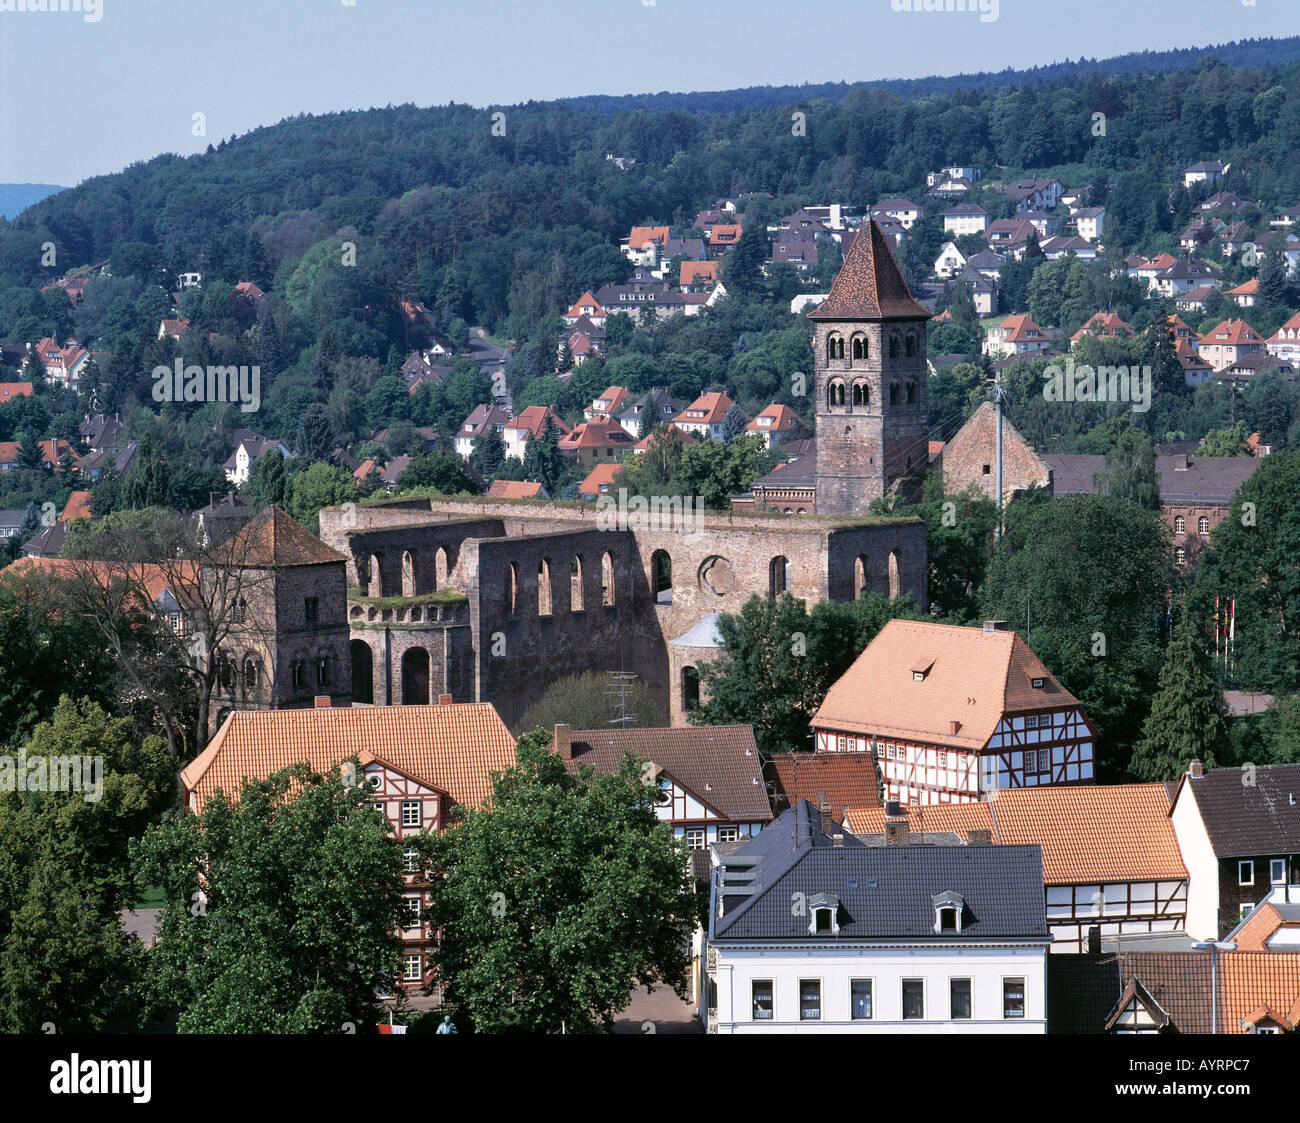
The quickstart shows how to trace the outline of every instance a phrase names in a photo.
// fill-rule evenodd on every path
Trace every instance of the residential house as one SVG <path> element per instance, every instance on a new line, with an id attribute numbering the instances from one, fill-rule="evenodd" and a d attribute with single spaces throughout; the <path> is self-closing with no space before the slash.
<path id="1" fill-rule="evenodd" d="M 997 312 L 997 279 L 973 267 L 969 259 L 964 268 L 956 279 L 967 284 L 970 288 L 976 312 L 981 316 L 988 316 Z"/>
<path id="2" fill-rule="evenodd" d="M 1216 237 L 1219 242 L 1222 255 L 1226 257 L 1234 256 L 1241 252 L 1246 246 L 1254 244 L 1254 234 L 1250 227 L 1243 221 L 1235 221 L 1224 226 L 1217 232 Z"/>
<path id="3" fill-rule="evenodd" d="M 628 238 L 619 248 L 635 265 L 653 267 L 657 264 L 659 250 L 671 234 L 668 226 L 633 226 Z"/>
<path id="4" fill-rule="evenodd" d="M 1153 285 L 1157 276 L 1166 269 L 1176 264 L 1178 259 L 1168 252 L 1163 252 L 1150 259 L 1141 258 L 1135 255 L 1126 259 L 1127 272 L 1130 277 L 1135 277 L 1146 283 L 1149 288 Z"/>
<path id="5" fill-rule="evenodd" d="M 579 424 L 558 441 L 557 447 L 561 453 L 576 460 L 589 470 L 597 460 L 610 459 L 622 461 L 635 441 L 617 421 L 597 418 Z"/>
<path id="6" fill-rule="evenodd" d="M 937 172 L 927 173 L 927 186 L 932 187 L 941 182 L 946 178 L 964 178 L 973 183 L 982 177 L 982 170 L 976 166 L 968 165 L 952 165 L 944 168 Z"/>
<path id="7" fill-rule="evenodd" d="M 734 403 L 726 393 L 720 391 L 704 393 L 677 415 L 673 422 L 676 427 L 695 436 L 722 440 L 724 435 L 723 423 L 727 412 Z M 746 415 L 746 423 L 750 420 Z"/>
<path id="8" fill-rule="evenodd" d="M 1076 341 L 1087 335 L 1103 338 L 1128 338 L 1134 334 L 1134 329 L 1116 313 L 1098 311 L 1071 337 L 1071 341 Z"/>
<path id="9" fill-rule="evenodd" d="M 550 417 L 557 439 L 567 435 L 571 430 L 553 406 L 531 406 L 524 409 L 515 417 L 505 423 L 501 429 L 506 445 L 506 456 L 519 460 L 524 460 L 528 439 L 539 439 L 545 426 L 546 418 Z"/>
<path id="10" fill-rule="evenodd" d="M 586 317 L 589 322 L 598 327 L 603 327 L 606 319 L 607 313 L 595 296 L 588 291 L 584 291 L 575 303 L 564 313 L 563 318 L 567 325 L 572 326 L 582 317 Z"/>
<path id="11" fill-rule="evenodd" d="M 736 223 L 727 224 L 719 223 L 711 226 L 706 230 L 706 241 L 711 255 L 715 258 L 738 243 L 743 232 L 743 227 Z"/>
<path id="12" fill-rule="evenodd" d="M 1039 354 L 1047 350 L 1051 341 L 1045 332 L 1035 323 L 1028 313 L 1009 316 L 998 325 L 990 329 L 982 345 L 983 353 L 995 357 L 1014 357 Z"/>
<path id="13" fill-rule="evenodd" d="M 265 297 L 265 292 L 253 282 L 241 281 L 234 286 L 233 293 L 253 305 L 259 304 Z M 427 310 L 416 302 L 417 308 L 427 315 Z"/>
<path id="14" fill-rule="evenodd" d="M 14 382 L 0 382 L 0 403 L 14 400 L 19 397 L 32 396 L 33 386 L 30 381 L 16 381 Z"/>
<path id="15" fill-rule="evenodd" d="M 681 410 L 680 404 L 674 399 L 666 388 L 656 387 L 648 391 L 625 408 L 617 416 L 619 422 L 629 435 L 639 439 L 643 429 L 647 437 L 656 426 L 669 424 Z"/>
<path id="16" fill-rule="evenodd" d="M 587 315 L 582 315 L 568 327 L 565 336 L 575 365 L 594 355 L 599 355 L 603 348 L 606 336 L 604 329 L 596 324 Z M 563 339 L 557 350 L 557 355 L 563 356 Z"/>
<path id="17" fill-rule="evenodd" d="M 1059 235 L 1044 239 L 1040 244 L 1040 250 L 1048 260 L 1055 260 L 1070 253 L 1082 261 L 1094 261 L 1097 256 L 1097 247 L 1078 235 Z"/>
<path id="18" fill-rule="evenodd" d="M 1300 312 L 1289 318 L 1266 342 L 1265 346 L 1268 353 L 1289 362 L 1300 362 Z"/>
<path id="19" fill-rule="evenodd" d="M 157 339 L 168 337 L 179 340 L 188 329 L 191 321 L 185 319 L 165 318 L 160 321 L 160 326 Z"/>
<path id="20" fill-rule="evenodd" d="M 578 486 L 578 495 L 580 499 L 592 499 L 609 493 L 615 477 L 624 465 L 616 462 L 596 463 Z"/>
<path id="21" fill-rule="evenodd" d="M 1300 222 L 1300 204 L 1280 210 L 1275 218 L 1270 220 L 1269 226 L 1276 229 L 1290 230 L 1296 222 Z"/>
<path id="22" fill-rule="evenodd" d="M 1175 297 L 1173 303 L 1178 309 L 1188 312 L 1204 312 L 1207 303 L 1218 294 L 1218 289 L 1211 285 L 1200 285 Z"/>
<path id="23" fill-rule="evenodd" d="M 802 799 L 754 839 L 736 848 L 715 847 L 707 953 L 706 1025 L 709 1033 L 1044 1033 L 1046 1024 L 1046 958 L 1050 941 L 1043 905 L 1038 847 L 905 845 L 892 833 L 887 845 L 872 847 L 836 830 L 830 816 Z"/>
<path id="24" fill-rule="evenodd" d="M 1187 930 L 1199 940 L 1222 940 L 1276 887 L 1287 887 L 1295 894 L 1300 883 L 1300 764 L 1279 764 L 1205 770 L 1199 761 L 1192 761 L 1173 794 L 1170 815 L 1189 874 Z"/>
<path id="25" fill-rule="evenodd" d="M 930 804 L 977 800 L 994 789 L 1093 782 L 1095 731 L 1077 699 L 1062 687 L 1005 621 L 986 621 L 981 629 L 898 619 L 889 621 L 846 672 L 831 687 L 811 720 L 817 752 L 871 751 L 880 771 L 886 797 L 907 803 Z"/>
<path id="26" fill-rule="evenodd" d="M 62 440 L 48 439 L 39 442 L 42 466 L 50 470 L 62 471 L 64 457 L 73 457 L 74 451 L 68 443 Z M 0 442 L 0 471 L 16 470 L 19 465 L 19 455 L 23 442 L 19 441 Z"/>
<path id="27" fill-rule="evenodd" d="M 503 434 L 505 425 L 509 422 L 509 415 L 497 405 L 480 404 L 469 414 L 458 431 L 453 442 L 456 453 L 467 461 L 474 451 L 474 442 L 485 430 L 490 429 Z"/>
<path id="28" fill-rule="evenodd" d="M 967 257 L 957 248 L 953 242 L 949 241 L 944 244 L 933 266 L 933 273 L 941 279 L 950 279 L 955 277 L 966 267 Z"/>
<path id="29" fill-rule="evenodd" d="M 319 772 L 326 772 L 355 757 L 361 766 L 357 778 L 392 835 L 400 839 L 427 831 L 441 832 L 450 822 L 456 808 L 480 808 L 491 795 L 491 775 L 515 764 L 514 740 L 491 703 L 453 703 L 450 695 L 442 695 L 436 705 L 325 707 L 293 710 L 233 711 L 207 746 L 180 774 L 185 809 L 200 815 L 217 790 L 237 799 L 244 777 L 262 778 L 302 760 Z M 412 991 L 429 980 L 428 957 L 436 936 L 427 920 L 430 889 L 415 874 L 417 859 L 412 846 L 402 850 L 407 914 L 403 929 L 402 983 Z"/>
<path id="30" fill-rule="evenodd" d="M 683 260 L 681 264 L 679 274 L 679 286 L 682 292 L 711 292 L 717 282 L 718 261 L 699 261 Z"/>
<path id="31" fill-rule="evenodd" d="M 1234 943 L 1240 952 L 1300 951 L 1300 887 L 1280 884 L 1274 886 L 1228 936 L 1225 942 Z"/>
<path id="32" fill-rule="evenodd" d="M 1031 224 L 1037 232 L 1040 239 L 1050 238 L 1060 233 L 1062 228 L 1062 220 L 1057 216 L 1044 211 L 1031 209 L 1024 212 L 1020 217 Z"/>
<path id="33" fill-rule="evenodd" d="M 773 244 L 770 261 L 774 264 L 783 262 L 791 265 L 801 272 L 815 267 L 818 263 L 818 249 L 815 242 L 789 242 L 779 241 Z"/>
<path id="34" fill-rule="evenodd" d="M 1202 161 L 1193 164 L 1186 168 L 1184 174 L 1184 187 L 1189 189 L 1199 182 L 1204 182 L 1214 185 L 1228 170 L 1229 165 L 1216 161 Z"/>
<path id="35" fill-rule="evenodd" d="M 1065 190 L 1060 181 L 1054 178 L 1027 178 L 1014 181 L 1003 188 L 1003 193 L 1007 195 L 1015 202 L 1017 214 L 1032 211 L 1049 211 L 1060 205 L 1061 197 Z"/>
<path id="36" fill-rule="evenodd" d="M 1228 228 L 1221 219 L 1208 215 L 1204 215 L 1193 219 L 1180 235 L 1179 244 L 1181 248 L 1190 253 L 1199 250 Z"/>
<path id="37" fill-rule="evenodd" d="M 985 231 L 986 238 L 990 246 L 1000 250 L 1023 250 L 1031 233 L 1038 234 L 1032 224 L 1023 218 L 998 219 L 989 224 Z"/>
<path id="38" fill-rule="evenodd" d="M 1232 212 L 1248 205 L 1249 201 L 1232 192 L 1219 192 L 1200 203 L 1196 210 L 1203 213 L 1222 212 Z"/>
<path id="39" fill-rule="evenodd" d="M 491 483 L 485 494 L 487 498 L 495 498 L 515 500 L 530 499 L 550 499 L 551 497 L 542 483 L 538 481 L 524 481 L 496 480 Z"/>
<path id="40" fill-rule="evenodd" d="M 975 269 L 987 277 L 996 280 L 1002 267 L 1006 261 L 1006 257 L 986 247 L 976 254 L 967 259 L 967 267 Z"/>
<path id="41" fill-rule="evenodd" d="M 963 203 L 942 212 L 943 226 L 944 232 L 957 236 L 984 233 L 992 219 L 990 213 L 978 205 L 970 203 Z"/>
<path id="42" fill-rule="evenodd" d="M 274 451 L 286 458 L 290 455 L 290 449 L 285 443 L 277 439 L 269 438 L 248 430 L 238 429 L 232 435 L 235 445 L 234 451 L 223 465 L 227 480 L 237 487 L 246 483 L 249 479 L 256 461 L 267 452 Z"/>
<path id="43" fill-rule="evenodd" d="M 98 480 L 105 469 L 113 471 L 119 478 L 125 475 L 135 461 L 138 453 L 137 441 L 129 441 L 119 449 L 108 448 L 92 450 L 75 462 L 80 475 L 93 481 Z"/>
<path id="44" fill-rule="evenodd" d="M 1223 274 L 1218 268 L 1199 259 L 1192 258 L 1178 261 L 1158 273 L 1152 282 L 1152 289 L 1162 296 L 1172 298 L 1203 285 L 1209 285 L 1217 289 L 1222 280 Z"/>
<path id="45" fill-rule="evenodd" d="M 1233 288 L 1224 291 L 1224 296 L 1233 300 L 1241 307 L 1253 307 L 1257 302 L 1259 294 L 1259 282 L 1257 278 L 1252 278 Z"/>
<path id="46" fill-rule="evenodd" d="M 870 215 L 878 220 L 882 217 L 896 218 L 905 229 L 910 230 L 914 224 L 924 213 L 921 206 L 905 198 L 888 198 L 879 201 L 870 208 Z"/>
<path id="47" fill-rule="evenodd" d="M 220 546 L 233 537 L 255 516 L 256 510 L 252 500 L 231 490 L 224 497 L 211 493 L 209 505 L 198 510 L 192 515 L 198 538 L 205 546 Z"/>
<path id="48" fill-rule="evenodd" d="M 772 403 L 759 412 L 746 426 L 745 435 L 757 435 L 763 438 L 767 448 L 771 449 L 788 439 L 797 438 L 809 435 L 808 427 L 788 405 Z"/>
<path id="49" fill-rule="evenodd" d="M 878 772 L 869 753 L 813 753 L 794 751 L 769 754 L 762 770 L 774 814 L 779 816 L 802 800 L 807 800 L 815 807 L 829 807 L 830 816 L 837 827 L 843 828 L 850 809 L 864 810 L 882 807 Z"/>
<path id="50" fill-rule="evenodd" d="M 15 537 L 19 534 L 26 517 L 26 508 L 0 510 L 0 541 L 6 541 Z"/>
<path id="51" fill-rule="evenodd" d="M 657 816 L 671 825 L 675 837 L 683 839 L 691 850 L 703 851 L 715 842 L 742 842 L 758 835 L 774 819 L 762 779 L 761 761 L 750 724 L 730 725 L 574 730 L 565 725 L 555 725 L 552 748 L 573 771 L 585 764 L 601 774 L 617 773 L 626 751 L 654 766 L 648 772 L 664 797 L 656 809 Z"/>
<path id="52" fill-rule="evenodd" d="M 1078 236 L 1091 243 L 1097 242 L 1103 235 L 1105 212 L 1105 207 L 1080 207 L 1072 212 L 1071 219 L 1075 226 Z"/>
<path id="53" fill-rule="evenodd" d="M 1197 343 L 1199 353 L 1216 371 L 1224 369 L 1245 355 L 1264 353 L 1266 349 L 1264 338 L 1243 320 L 1224 320 L 1200 337 Z"/>
<path id="54" fill-rule="evenodd" d="M 974 187 L 974 183 L 970 178 L 963 176 L 953 176 L 945 173 L 936 180 L 927 193 L 932 196 L 947 199 L 959 199 L 967 197 Z"/>
<path id="55" fill-rule="evenodd" d="M 584 411 L 584 420 L 614 420 L 632 404 L 632 394 L 626 387 L 610 386 L 592 402 Z"/>
<path id="56" fill-rule="evenodd" d="M 772 232 L 781 240 L 790 241 L 814 241 L 819 237 L 831 237 L 831 230 L 824 219 L 815 215 L 806 209 L 802 209 L 780 219 L 776 227 Z"/>
<path id="57" fill-rule="evenodd" d="M 905 808 L 907 826 L 917 838 L 921 832 L 950 832 L 969 845 L 1035 845 L 1041 848 L 1047 924 L 1054 937 L 1051 952 L 1082 953 L 1089 949 L 1089 929 L 1096 929 L 1101 938 L 1138 933 L 1170 933 L 1183 931 L 1187 912 L 1188 874 L 1169 815 L 1169 793 L 1162 783 L 1054 786 L 994 790 L 985 801 Z M 870 806 L 848 810 L 847 825 L 859 837 L 886 831 L 885 811 Z"/>

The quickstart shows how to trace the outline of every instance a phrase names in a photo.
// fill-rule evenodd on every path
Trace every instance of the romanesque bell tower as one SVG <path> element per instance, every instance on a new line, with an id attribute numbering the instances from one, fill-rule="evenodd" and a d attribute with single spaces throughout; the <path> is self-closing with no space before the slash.
<path id="1" fill-rule="evenodd" d="M 912 297 L 878 225 L 871 219 L 857 233 L 826 299 L 808 317 L 814 324 L 816 416 L 816 513 L 834 515 L 866 515 L 870 502 L 895 490 L 906 500 L 920 499 L 920 475 L 928 461 L 928 402 L 925 328 L 931 313 Z"/>

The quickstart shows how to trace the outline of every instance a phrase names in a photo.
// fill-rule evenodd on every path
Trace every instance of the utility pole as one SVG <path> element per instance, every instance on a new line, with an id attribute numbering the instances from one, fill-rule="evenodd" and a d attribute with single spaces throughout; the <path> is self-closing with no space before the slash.
<path id="1" fill-rule="evenodd" d="M 1003 461 L 1002 441 L 1003 431 L 1003 404 L 1005 393 L 1000 382 L 1000 371 L 995 371 L 991 396 L 995 410 L 995 480 L 997 516 L 994 533 L 995 544 L 1000 541 L 1003 522 L 1003 485 L 1002 481 Z"/>

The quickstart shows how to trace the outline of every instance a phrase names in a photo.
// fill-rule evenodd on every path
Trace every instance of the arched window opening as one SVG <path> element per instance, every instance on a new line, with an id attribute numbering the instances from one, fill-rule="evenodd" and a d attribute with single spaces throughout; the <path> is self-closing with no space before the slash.
<path id="1" fill-rule="evenodd" d="M 869 565 L 867 555 L 863 554 L 858 556 L 855 561 L 854 588 L 854 599 L 861 597 L 869 590 Z"/>
<path id="2" fill-rule="evenodd" d="M 614 570 L 614 561 L 612 553 L 607 551 L 602 557 L 602 604 L 607 607 L 616 604 L 616 596 Z"/>
<path id="3" fill-rule="evenodd" d="M 778 556 L 771 559 L 769 566 L 769 597 L 774 599 L 783 593 L 790 591 L 789 561 L 785 556 Z"/>
<path id="4" fill-rule="evenodd" d="M 354 703 L 373 704 L 373 654 L 369 644 L 361 640 L 351 640 L 350 649 L 352 676 L 352 695 Z"/>
<path id="5" fill-rule="evenodd" d="M 372 597 L 380 597 L 384 595 L 383 590 L 380 559 L 377 555 L 371 555 L 368 564 L 368 595 Z"/>
<path id="6" fill-rule="evenodd" d="M 893 406 L 898 404 L 899 394 L 899 383 L 891 383 L 889 393 L 889 404 Z"/>
<path id="7" fill-rule="evenodd" d="M 428 651 L 422 647 L 413 647 L 404 651 L 401 662 L 402 688 L 402 705 L 425 705 L 430 703 L 430 660 Z"/>
<path id="8" fill-rule="evenodd" d="M 416 595 L 416 577 L 414 551 L 407 550 L 402 555 L 402 573 L 401 577 L 402 587 L 401 595 L 406 598 Z"/>
<path id="9" fill-rule="evenodd" d="M 692 665 L 683 668 L 681 678 L 681 703 L 683 712 L 698 709 L 700 702 L 700 678 L 698 669 Z"/>
<path id="10" fill-rule="evenodd" d="M 446 586 L 449 574 L 449 558 L 445 548 L 439 547 L 435 554 L 434 591 L 442 589 Z"/>
<path id="11" fill-rule="evenodd" d="M 518 586 L 517 569 L 513 562 L 508 564 L 504 579 L 504 596 L 510 615 L 514 616 L 517 612 L 517 598 Z"/>
<path id="12" fill-rule="evenodd" d="M 906 356 L 911 357 L 915 356 L 916 350 L 916 336 L 912 333 L 907 333 L 905 345 L 905 352 Z"/>
<path id="13" fill-rule="evenodd" d="M 1181 515 L 1174 518 L 1174 531 L 1178 534 L 1185 534 L 1185 518 Z"/>
<path id="14" fill-rule="evenodd" d="M 651 559 L 651 591 L 656 604 L 665 605 L 672 605 L 672 563 L 668 552 L 661 549 L 653 552 Z"/>
<path id="15" fill-rule="evenodd" d="M 889 596 L 891 600 L 901 595 L 900 560 L 899 550 L 894 550 L 889 553 Z"/>
<path id="16" fill-rule="evenodd" d="M 1208 535 L 1210 530 L 1210 526 L 1208 517 L 1202 515 L 1198 520 L 1198 534 L 1203 537 Z"/>
<path id="17" fill-rule="evenodd" d="M 551 572 L 549 559 L 543 558 L 539 563 L 537 578 L 538 582 L 538 614 L 542 616 L 552 615 L 552 603 Z"/>
<path id="18" fill-rule="evenodd" d="M 899 342 L 898 337 L 895 335 L 889 339 L 889 356 L 891 359 L 895 359 L 899 357 Z"/>
<path id="19" fill-rule="evenodd" d="M 571 593 L 570 610 L 574 612 L 584 611 L 583 580 L 583 573 L 581 560 L 579 556 L 575 554 L 572 559 L 570 568 L 571 582 Z"/>
<path id="20" fill-rule="evenodd" d="M 909 404 L 915 404 L 916 400 L 916 383 L 909 381 L 906 385 L 906 402 Z"/>

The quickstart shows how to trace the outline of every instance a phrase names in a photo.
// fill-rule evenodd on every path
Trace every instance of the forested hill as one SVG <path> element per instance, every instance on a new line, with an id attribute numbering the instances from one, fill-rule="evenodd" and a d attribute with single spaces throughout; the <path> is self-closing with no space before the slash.
<path id="1" fill-rule="evenodd" d="M 905 96 L 922 97 L 974 90 L 989 92 L 1024 84 L 1081 82 L 1096 77 L 1109 78 L 1189 68 L 1209 55 L 1228 67 L 1285 66 L 1300 60 L 1300 36 L 1281 38 L 1250 39 L 1212 46 L 1136 52 L 1104 59 L 1081 58 L 1031 67 L 918 78 L 879 79 L 871 81 L 752 87 L 725 91 L 665 92 L 617 96 L 595 95 L 563 99 L 571 106 L 605 112 L 678 109 L 690 112 L 732 112 L 783 105 L 819 98 L 839 103 L 854 89 L 879 89 Z"/>

